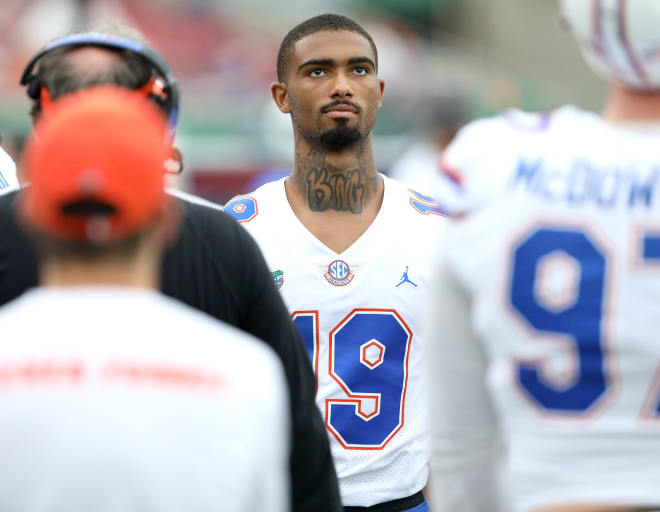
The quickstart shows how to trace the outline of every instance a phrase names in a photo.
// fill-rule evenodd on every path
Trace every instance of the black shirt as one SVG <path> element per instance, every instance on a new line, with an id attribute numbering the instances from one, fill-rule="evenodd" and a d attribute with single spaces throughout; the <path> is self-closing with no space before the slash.
<path id="1" fill-rule="evenodd" d="M 268 343 L 279 355 L 283 363 L 290 392 L 292 431 L 291 473 L 292 483 L 292 510 L 301 512 L 337 511 L 341 509 L 337 482 L 325 427 L 315 403 L 316 384 L 310 362 L 298 333 L 276 288 L 259 249 L 249 234 L 229 216 L 213 208 L 180 199 L 175 199 L 183 210 L 179 238 L 164 257 L 161 275 L 161 287 L 165 294 L 252 334 Z M 34 250 L 18 225 L 15 213 L 15 202 L 19 191 L 0 196 L 0 305 L 15 298 L 38 282 L 38 267 Z M 268 426 L 264 425 L 264 435 L 268 435 Z"/>

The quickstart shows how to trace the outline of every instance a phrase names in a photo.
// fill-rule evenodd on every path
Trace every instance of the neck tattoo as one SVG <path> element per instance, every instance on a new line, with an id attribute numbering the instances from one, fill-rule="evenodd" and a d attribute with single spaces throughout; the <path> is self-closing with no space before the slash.
<path id="1" fill-rule="evenodd" d="M 378 175 L 367 178 L 363 169 L 351 169 L 341 172 L 330 172 L 325 161 L 325 155 L 314 152 L 307 155 L 307 158 L 297 158 L 299 165 L 299 169 L 304 177 L 308 203 L 311 211 L 322 212 L 330 210 L 339 211 L 348 211 L 354 214 L 360 214 L 364 208 L 364 202 L 370 184 L 374 194 L 377 192 L 379 180 Z"/>

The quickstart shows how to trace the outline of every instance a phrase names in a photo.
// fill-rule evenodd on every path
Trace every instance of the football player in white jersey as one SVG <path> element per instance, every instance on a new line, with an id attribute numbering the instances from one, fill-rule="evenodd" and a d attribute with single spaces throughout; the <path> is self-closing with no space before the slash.
<path id="1" fill-rule="evenodd" d="M 16 166 L 12 158 L 8 155 L 4 149 L 0 148 L 0 194 L 16 189 L 19 185 L 17 177 Z"/>
<path id="2" fill-rule="evenodd" d="M 113 86 L 97 86 L 59 99 L 35 126 L 38 136 L 29 140 L 24 159 L 31 184 L 19 196 L 19 211 L 40 249 L 40 286 L 0 308 L 0 454 L 0 510 L 45 512 L 60 511 L 282 511 L 289 510 L 288 459 L 289 432 L 286 387 L 282 367 L 274 352 L 255 338 L 156 292 L 161 253 L 176 230 L 175 203 L 164 190 L 164 159 L 170 150 L 166 121 L 157 107 L 137 92 Z"/>
<path id="3" fill-rule="evenodd" d="M 421 492 L 427 481 L 427 418 L 422 377 L 422 339 L 417 331 L 430 277 L 430 254 L 447 221 L 437 204 L 377 172 L 370 135 L 381 103 L 384 84 L 377 76 L 378 52 L 368 32 L 347 17 L 328 14 L 312 18 L 295 27 L 283 40 L 278 57 L 278 82 L 272 85 L 272 96 L 281 112 L 291 115 L 294 130 L 295 164 L 289 177 L 262 186 L 252 193 L 228 202 L 224 211 L 235 216 L 257 240 L 273 272 L 273 276 L 305 340 L 318 381 L 317 400 L 328 430 L 345 510 L 429 510 Z"/>
<path id="4" fill-rule="evenodd" d="M 449 226 L 445 253 L 439 257 L 429 324 L 429 366 L 432 383 L 432 477 L 434 506 L 443 511 L 572 512 L 660 510 L 660 315 L 660 147 L 660 61 L 656 60 L 659 43 L 660 6 L 656 0 L 566 0 L 561 4 L 566 21 L 590 62 L 612 80 L 609 99 L 601 116 L 569 106 L 541 115 L 514 112 L 468 125 L 444 154 L 445 167 L 456 183 L 455 208 L 462 218 Z"/>

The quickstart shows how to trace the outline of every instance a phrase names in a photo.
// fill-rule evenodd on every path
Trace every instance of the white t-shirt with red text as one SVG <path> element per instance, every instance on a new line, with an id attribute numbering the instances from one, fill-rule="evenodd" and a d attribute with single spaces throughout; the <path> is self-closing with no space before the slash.
<path id="1" fill-rule="evenodd" d="M 27 293 L 0 309 L 0 449 L 0 509 L 6 512 L 171 511 L 288 511 L 289 408 L 281 364 L 272 351 L 255 338 L 153 291 L 115 287 L 78 287 L 74 288 L 39 288 Z"/>

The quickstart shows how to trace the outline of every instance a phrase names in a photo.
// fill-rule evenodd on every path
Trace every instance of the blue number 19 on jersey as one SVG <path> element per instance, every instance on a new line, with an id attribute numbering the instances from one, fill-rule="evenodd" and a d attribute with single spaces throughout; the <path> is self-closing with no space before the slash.
<path id="1" fill-rule="evenodd" d="M 344 392 L 345 397 L 325 399 L 325 417 L 327 427 L 344 448 L 381 450 L 403 426 L 405 395 L 407 380 L 407 364 L 412 332 L 395 310 L 354 309 L 329 332 L 329 375 Z M 314 326 L 315 318 L 311 311 L 294 312 L 293 317 L 315 366 L 317 358 L 318 332 Z"/>

